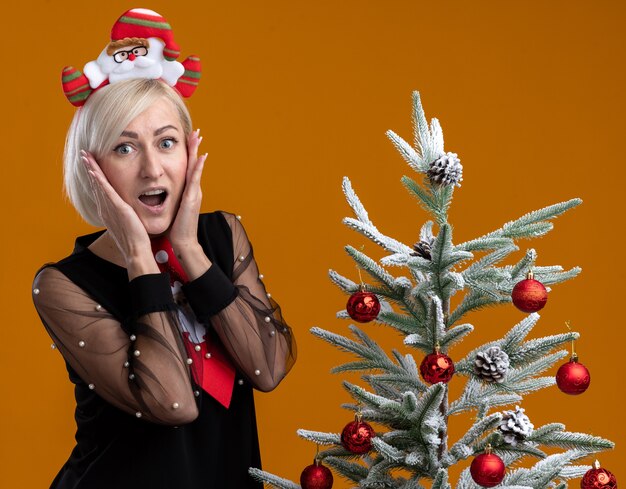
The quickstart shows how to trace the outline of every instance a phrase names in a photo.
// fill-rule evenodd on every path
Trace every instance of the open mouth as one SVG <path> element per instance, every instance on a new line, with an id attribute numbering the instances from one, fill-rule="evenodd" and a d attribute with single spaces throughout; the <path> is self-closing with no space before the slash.
<path id="1" fill-rule="evenodd" d="M 158 207 L 163 204 L 167 197 L 167 192 L 163 189 L 157 189 L 149 191 L 142 193 L 139 197 L 140 201 L 147 206 L 152 207 Z"/>

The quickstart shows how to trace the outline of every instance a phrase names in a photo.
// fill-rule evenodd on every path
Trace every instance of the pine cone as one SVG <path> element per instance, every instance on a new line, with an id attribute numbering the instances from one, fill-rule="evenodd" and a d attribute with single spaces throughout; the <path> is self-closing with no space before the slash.
<path id="1" fill-rule="evenodd" d="M 506 442 L 515 446 L 518 441 L 523 441 L 532 433 L 534 426 L 530 421 L 530 419 L 524 413 L 524 409 L 517 406 L 515 411 L 503 411 L 503 418 L 500 425 L 500 429 Z"/>
<path id="2" fill-rule="evenodd" d="M 425 259 L 430 260 L 432 259 L 431 254 L 431 248 L 434 242 L 434 237 L 428 241 L 422 240 L 418 242 L 413 245 L 413 250 L 414 248 L 415 252 L 410 254 L 414 256 L 419 256 Z"/>
<path id="3" fill-rule="evenodd" d="M 463 167 L 456 153 L 446 153 L 430 164 L 430 169 L 426 172 L 433 186 L 461 186 Z"/>
<path id="4" fill-rule="evenodd" d="M 502 382 L 509 368 L 510 362 L 507 353 L 497 346 L 494 346 L 483 352 L 477 352 L 474 364 L 475 374 L 485 381 L 490 382 Z"/>

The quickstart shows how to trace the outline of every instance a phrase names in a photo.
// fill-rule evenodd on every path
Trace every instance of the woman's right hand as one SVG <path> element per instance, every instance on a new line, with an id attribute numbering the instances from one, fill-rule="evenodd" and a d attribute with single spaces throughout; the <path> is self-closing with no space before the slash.
<path id="1" fill-rule="evenodd" d="M 131 281 L 135 276 L 151 273 L 159 273 L 159 269 L 152 255 L 150 239 L 145 227 L 132 207 L 121 198 L 110 183 L 92 154 L 82 149 L 81 156 L 88 173 L 94 197 L 100 217 L 109 234 L 117 246 L 125 262 Z"/>

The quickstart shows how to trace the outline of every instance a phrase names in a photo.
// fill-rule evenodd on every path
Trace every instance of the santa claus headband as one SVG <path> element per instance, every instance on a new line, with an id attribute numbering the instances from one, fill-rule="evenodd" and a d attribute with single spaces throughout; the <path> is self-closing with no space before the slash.
<path id="1" fill-rule="evenodd" d="M 86 64 L 82 72 L 71 66 L 64 67 L 62 74 L 62 84 L 64 93 L 72 105 L 79 107 L 83 105 L 92 92 L 105 85 L 128 79 L 138 78 L 161 79 L 185 97 L 191 96 L 197 87 L 201 73 L 201 66 L 199 58 L 195 56 L 189 56 L 181 63 L 176 60 L 180 53 L 180 49 L 174 38 L 171 26 L 162 16 L 152 10 L 137 8 L 126 11 L 116 22 L 111 29 L 111 42 L 105 46 L 97 59 Z"/>

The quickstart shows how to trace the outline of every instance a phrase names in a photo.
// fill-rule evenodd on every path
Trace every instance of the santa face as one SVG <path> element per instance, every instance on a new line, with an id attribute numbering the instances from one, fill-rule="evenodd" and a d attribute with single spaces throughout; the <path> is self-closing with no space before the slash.
<path id="1" fill-rule="evenodd" d="M 112 186 L 124 201 L 134 209 L 149 235 L 156 236 L 165 233 L 170 227 L 177 214 L 185 182 L 187 163 L 186 138 L 177 111 L 171 102 L 165 98 L 160 100 L 138 116 L 127 126 L 112 149 L 99 160 L 100 167 Z"/>
<path id="2" fill-rule="evenodd" d="M 131 38 L 126 42 L 117 41 L 115 51 L 110 52 L 107 45 L 96 60 L 86 64 L 84 68 L 84 74 L 87 78 L 92 89 L 96 89 L 104 82 L 114 83 L 122 80 L 138 78 L 155 79 L 161 79 L 171 86 L 175 85 L 186 69 L 178 61 L 169 61 L 164 58 L 163 51 L 165 46 L 162 40 L 157 38 L 140 39 L 146 44 L 135 44 Z"/>
<path id="3" fill-rule="evenodd" d="M 148 38 L 148 47 L 131 44 L 117 48 L 112 55 L 107 54 L 107 49 L 105 48 L 96 61 L 103 73 L 107 75 L 110 83 L 114 83 L 118 81 L 137 78 L 157 79 L 162 77 L 164 60 L 163 53 L 164 42 L 156 38 Z"/>

